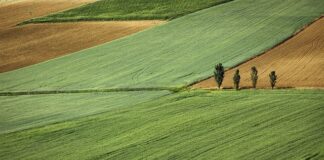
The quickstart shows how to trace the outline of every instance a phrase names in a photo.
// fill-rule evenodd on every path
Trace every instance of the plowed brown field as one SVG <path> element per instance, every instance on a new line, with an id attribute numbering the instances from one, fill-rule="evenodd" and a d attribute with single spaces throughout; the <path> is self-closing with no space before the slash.
<path id="1" fill-rule="evenodd" d="M 270 88 L 269 78 L 268 76 L 271 71 L 276 71 L 278 77 L 277 86 L 282 88 L 291 87 L 297 88 L 320 87 L 320 88 L 324 87 L 324 28 L 324 18 L 320 19 L 292 38 L 271 50 L 266 53 L 232 69 L 228 70 L 225 74 L 224 85 L 223 83 L 224 88 L 229 88 L 233 86 L 232 78 L 236 69 L 240 69 L 241 79 L 241 87 L 247 88 L 251 87 L 250 73 L 250 69 L 252 66 L 256 66 L 259 72 L 259 78 L 257 86 L 259 88 Z M 216 84 L 214 78 L 210 78 L 206 80 L 193 85 L 193 88 L 215 88 Z"/>
<path id="2" fill-rule="evenodd" d="M 47 15 L 47 14 L 60 11 L 79 6 L 87 3 L 97 1 L 95 0 L 52 0 L 54 1 L 46 0 L 20 0 L 16 1 L 10 0 L 12 1 L 4 1 L 0 3 L 0 29 L 4 29 L 6 27 L 13 26 L 25 20 L 33 18 Z"/>
<path id="3" fill-rule="evenodd" d="M 95 1 L 93 0 L 58 0 L 54 1 L 42 0 L 37 1 L 29 0 L 23 0 L 21 1 L 5 3 L 0 3 L 0 72 L 4 72 L 27 66 L 54 58 L 63 55 L 71 53 L 116 39 L 145 29 L 165 22 L 161 21 L 154 21 L 104 22 L 56 23 L 54 24 L 33 24 L 21 26 L 16 26 L 16 24 L 28 19 L 44 15 L 84 4 L 85 3 Z"/>

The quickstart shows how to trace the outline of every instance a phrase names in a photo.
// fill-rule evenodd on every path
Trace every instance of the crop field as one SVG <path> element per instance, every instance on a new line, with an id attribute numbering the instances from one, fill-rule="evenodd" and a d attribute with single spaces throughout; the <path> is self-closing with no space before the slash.
<path id="1" fill-rule="evenodd" d="M 145 92 L 139 91 L 135 91 L 133 92 L 119 92 L 105 93 L 83 94 L 84 93 L 76 94 L 56 94 L 21 96 L 0 96 L 1 109 L 0 118 L 0 134 L 23 130 L 29 128 L 34 128 L 38 126 L 45 126 L 45 125 L 77 118 L 106 112 L 114 108 L 118 110 L 124 107 L 129 107 L 133 105 L 155 99 L 170 93 L 167 91 Z M 76 103 L 81 99 L 83 99 L 80 103 Z"/>
<path id="2" fill-rule="evenodd" d="M 116 0 L 101 0 L 78 8 L 77 8 L 54 14 L 45 17 L 33 19 L 25 22 L 26 23 L 33 23 L 56 22 L 84 21 L 103 20 L 147 20 L 158 19 L 163 20 L 172 19 L 181 16 L 206 8 L 230 1 L 230 0 L 170 0 L 122 0 L 124 1 Z"/>
<path id="3" fill-rule="evenodd" d="M 42 16 L 46 16 L 47 14 L 56 12 L 80 6 L 90 2 L 94 2 L 95 0 L 57 0 L 53 1 L 43 0 L 36 0 L 38 1 L 32 0 L 2 0 L 0 4 L 0 19 L 1 17 L 0 25 L 0 29 L 4 29 L 4 27 L 10 27 L 29 19 Z"/>
<path id="4" fill-rule="evenodd" d="M 323 135 L 324 127 L 324 92 L 319 90 L 277 90 L 273 91 L 265 90 L 257 91 L 218 91 L 214 92 L 204 91 L 187 91 L 171 94 L 164 92 L 135 93 L 131 96 L 127 93 L 101 93 L 54 95 L 42 95 L 11 97 L 0 97 L 1 107 L 1 126 L 10 126 L 10 128 L 2 127 L 0 135 L 0 159 L 7 159 L 55 159 L 294 159 L 324 159 L 324 139 Z M 71 117 L 68 119 L 61 119 L 60 116 Z M 90 112 L 98 112 L 95 114 L 87 114 Z M 6 133 L 2 131 L 11 131 Z"/>
<path id="5" fill-rule="evenodd" d="M 55 58 L 64 55 L 68 54 L 101 44 L 126 36 L 163 23 L 163 21 L 119 21 L 117 22 L 90 22 L 66 23 L 62 24 L 58 23 L 54 24 L 33 24 L 20 27 L 9 28 L 6 30 L 0 30 L 0 48 L 2 49 L 0 53 L 1 58 L 0 61 L 0 72 L 4 72 L 13 70 L 34 64 Z"/>
<path id="6" fill-rule="evenodd" d="M 135 159 L 219 159 L 223 160 L 244 159 L 324 160 L 324 89 L 323 59 L 324 43 L 324 18 L 319 19 L 324 13 L 324 0 L 318 0 L 150 0 L 85 0 L 77 1 L 59 0 L 55 1 L 37 0 L 0 1 L 0 73 L 0 94 L 0 160 L 71 159 L 118 159 L 122 160 Z M 226 72 L 224 87 L 232 86 L 232 75 L 236 65 L 241 69 L 242 87 L 250 86 L 249 71 L 251 66 L 256 66 L 259 70 L 259 90 L 204 90 L 188 88 L 193 84 L 213 75 L 214 65 L 222 62 L 226 69 L 233 68 Z M 268 73 L 272 70 L 276 70 L 279 77 L 277 87 L 315 87 L 311 89 L 260 89 L 268 86 Z M 215 84 L 213 78 L 202 82 L 200 88 L 213 88 Z M 106 22 L 75 22 L 86 20 L 119 20 Z M 160 20 L 144 20 L 147 19 L 173 19 L 168 22 Z M 63 23 L 42 23 L 44 22 L 65 22 Z M 139 21 L 121 21 L 130 19 Z"/>
<path id="7" fill-rule="evenodd" d="M 116 22 L 97 22 L 67 23 L 27 25 L 17 27 L 15 25 L 25 20 L 35 17 L 70 8 L 74 6 L 76 7 L 87 2 L 91 2 L 94 0 L 71 1 L 67 0 L 49 1 L 41 0 L 37 1 L 27 0 L 23 0 L 13 3 L 5 2 L 0 5 L 0 72 L 4 72 L 27 66 L 54 58 L 71 53 L 117 39 L 165 22 L 159 21 L 132 21 L 124 22 L 120 21 Z"/>
<path id="8" fill-rule="evenodd" d="M 276 86 L 285 88 L 286 87 L 324 87 L 324 75 L 323 71 L 324 65 L 324 18 L 322 18 L 301 32 L 284 43 L 264 54 L 256 58 L 230 70 L 225 73 L 225 77 L 223 85 L 226 88 L 234 87 L 232 78 L 236 70 L 239 69 L 241 76 L 241 87 L 246 88 L 251 87 L 250 71 L 252 66 L 256 66 L 259 71 L 259 78 L 257 88 L 270 88 L 269 77 L 269 73 L 274 70 L 277 74 L 279 79 Z M 195 88 L 216 88 L 216 83 L 213 77 L 192 86 Z"/>
<path id="9" fill-rule="evenodd" d="M 168 23 L 118 40 L 85 50 L 60 58 L 10 72 L 0 74 L 1 91 L 48 90 L 83 89 L 149 87 L 181 87 L 211 76 L 213 72 L 214 64 L 222 62 L 227 68 L 236 65 L 271 48 L 320 16 L 324 10 L 324 1 L 318 0 L 289 0 L 283 1 L 277 0 L 269 1 L 265 0 L 255 1 L 237 0 L 191 14 L 174 20 Z"/>

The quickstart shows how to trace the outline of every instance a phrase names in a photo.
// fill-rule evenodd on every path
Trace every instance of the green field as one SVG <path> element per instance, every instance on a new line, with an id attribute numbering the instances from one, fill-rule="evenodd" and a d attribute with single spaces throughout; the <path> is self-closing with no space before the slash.
<path id="1" fill-rule="evenodd" d="M 135 91 L 133 92 L 114 92 L 107 94 L 103 93 L 91 94 L 76 93 L 74 94 L 54 94 L 22 96 L 0 96 L 0 133 L 7 133 L 48 124 L 71 119 L 79 117 L 92 115 L 106 112 L 110 110 L 117 109 L 117 110 L 122 108 L 153 100 L 166 95 L 170 93 L 166 91 L 147 92 Z"/>
<path id="2" fill-rule="evenodd" d="M 121 39 L 59 58 L 13 71 L 0 74 L 0 160 L 31 159 L 118 159 L 122 160 L 135 159 L 231 159 L 248 160 L 252 159 L 317 160 L 324 160 L 324 90 L 243 90 L 239 91 L 229 90 L 224 91 L 192 90 L 181 88 L 212 75 L 214 65 L 221 62 L 227 67 L 232 67 L 271 48 L 289 37 L 324 13 L 324 0 L 236 0 L 217 6 L 209 7 L 228 0 L 204 0 L 200 1 L 162 0 L 104 0 L 78 8 L 35 20 L 39 22 L 52 21 L 97 20 L 148 19 L 170 19 L 203 8 L 208 8 L 173 20 L 167 23 Z"/>
<path id="3" fill-rule="evenodd" d="M 1 120 L 2 124 L 25 129 L 7 133 L 0 133 L 0 159 L 95 159 L 261 159 L 305 159 L 309 158 L 318 159 L 324 159 L 324 92 L 313 90 L 306 91 L 290 90 L 280 90 L 274 91 L 264 90 L 252 91 L 218 91 L 214 92 L 204 91 L 186 91 L 174 94 L 143 92 L 141 96 L 164 95 L 149 102 L 129 100 L 110 99 L 116 93 L 57 95 L 45 95 L 26 97 L 1 97 L 0 103 L 5 104 L 0 106 L 1 114 L 15 114 L 14 118 L 8 122 Z M 47 112 L 41 115 L 49 122 L 53 119 L 56 123 L 48 123 L 30 127 L 30 119 L 24 118 L 25 122 L 15 118 L 30 115 L 39 115 L 40 110 L 48 110 L 56 112 Z M 55 115 L 66 110 L 74 109 L 79 116 L 59 121 Z M 95 114 L 82 114 L 92 108 L 110 108 Z"/>
<path id="4" fill-rule="evenodd" d="M 214 64 L 221 62 L 227 67 L 233 66 L 265 51 L 290 36 L 296 31 L 314 20 L 324 12 L 324 1 L 320 0 L 260 0 L 256 1 L 244 0 L 237 0 L 209 8 L 174 20 L 166 24 L 108 43 L 63 57 L 14 71 L 0 74 L 0 91 L 51 90 L 86 89 L 160 87 L 182 87 L 212 75 Z"/>
<path id="5" fill-rule="evenodd" d="M 55 22 L 83 21 L 104 20 L 144 20 L 161 19 L 165 20 L 167 19 L 171 19 L 206 8 L 230 1 L 232 0 L 102 0 L 77 8 L 69 10 L 54 14 L 44 17 L 33 19 L 23 23 L 32 23 Z"/>

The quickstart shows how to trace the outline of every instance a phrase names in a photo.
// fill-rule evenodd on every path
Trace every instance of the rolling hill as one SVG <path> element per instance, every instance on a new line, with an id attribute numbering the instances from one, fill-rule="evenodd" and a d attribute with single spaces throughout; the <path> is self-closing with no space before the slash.
<path id="1" fill-rule="evenodd" d="M 278 78 L 276 86 L 284 88 L 307 87 L 324 88 L 324 75 L 322 69 L 324 65 L 324 43 L 324 22 L 324 18 L 321 18 L 287 41 L 274 48 L 262 55 L 244 63 L 234 68 L 229 70 L 225 73 L 225 77 L 223 85 L 225 88 L 229 88 L 233 87 L 233 82 L 232 78 L 236 70 L 239 69 L 241 76 L 241 87 L 245 88 L 249 88 L 252 86 L 250 76 L 252 66 L 256 66 L 259 73 L 258 88 L 270 88 L 269 78 L 268 74 L 272 71 L 276 71 Z M 213 77 L 192 86 L 195 88 L 216 88 L 216 83 Z"/>
<path id="2" fill-rule="evenodd" d="M 108 43 L 53 60 L 14 71 L 0 74 L 0 91 L 49 90 L 118 88 L 165 87 L 182 87 L 212 75 L 214 64 L 222 62 L 227 68 L 236 65 L 271 48 L 320 16 L 323 12 L 324 1 L 318 0 L 288 0 L 284 1 L 276 0 L 271 1 L 263 0 L 256 1 L 244 0 L 237 0 L 225 4 L 209 8 L 174 20 L 166 24 Z"/>
<path id="3" fill-rule="evenodd" d="M 294 89 L 225 91 L 191 90 L 183 87 L 212 75 L 215 64 L 222 62 L 227 68 L 235 66 L 266 51 L 290 37 L 324 13 L 324 0 L 236 0 L 224 4 L 212 7 L 175 19 L 165 24 L 101 45 L 31 66 L 0 74 L 0 160 L 27 159 L 184 159 L 252 159 L 319 160 L 324 159 L 324 90 L 298 90 Z M 299 55 L 309 60 L 304 65 L 320 62 L 321 49 L 310 56 L 310 51 L 317 50 L 313 42 L 321 42 L 319 32 L 311 32 L 310 37 L 298 35 L 289 41 L 291 47 L 284 47 L 271 54 L 275 58 L 287 57 L 283 60 Z M 92 4 L 53 15 L 70 20 L 79 16 L 98 16 L 101 11 L 109 8 L 123 11 L 126 17 L 131 17 L 129 7 L 119 8 L 115 0 L 103 0 Z M 136 0 L 136 2 L 160 2 L 150 10 L 155 14 L 160 13 L 161 18 L 170 10 L 170 17 L 181 15 L 172 8 L 185 8 L 179 12 L 195 11 L 192 7 L 186 8 L 187 5 L 198 6 L 202 2 L 213 2 L 208 0 L 198 1 L 186 1 L 185 5 L 171 5 L 168 11 L 161 3 L 170 1 L 152 0 Z M 145 5 L 138 3 L 127 3 L 135 7 L 135 17 L 149 17 L 150 13 L 137 12 Z M 287 61 L 272 62 L 269 57 L 262 60 L 266 66 L 272 65 L 279 66 Z M 58 39 L 69 40 L 69 35 L 54 32 Z M 113 2 L 111 6 L 98 7 L 98 4 Z M 47 28 L 47 24 L 29 24 L 18 27 L 43 25 Z M 87 15 L 87 10 L 97 10 L 91 15 Z M 321 73 L 316 70 L 308 70 L 312 73 Z M 113 16 L 118 18 L 118 13 L 114 12 Z M 267 52 L 259 57 L 268 56 Z M 253 60 L 246 63 L 255 64 Z M 103 33 L 98 39 L 105 37 Z M 314 30 L 309 28 L 304 31 Z M 119 2 L 131 2 L 127 0 Z M 174 2 L 185 2 L 176 0 Z"/>
<path id="4" fill-rule="evenodd" d="M 146 92 L 140 91 L 135 91 L 133 92 L 119 92 L 101 93 L 87 94 L 83 93 L 77 94 L 48 94 L 42 95 L 20 96 L 0 96 L 1 111 L 0 116 L 0 134 L 9 133 L 31 128 L 36 128 L 40 126 L 44 126 L 55 123 L 88 116 L 105 113 L 115 108 L 117 110 L 121 109 L 125 107 L 130 107 L 137 104 L 153 100 L 171 93 L 167 91 Z M 79 104 L 76 102 L 82 99 Z"/>
<path id="5" fill-rule="evenodd" d="M 164 93 L 143 92 L 138 95 L 142 97 L 156 95 L 156 99 L 145 102 L 140 99 L 136 102 L 136 97 L 126 98 L 128 94 L 122 93 L 114 94 L 110 93 L 96 94 L 92 93 L 86 94 L 47 95 L 36 97 L 31 96 L 13 97 L 1 97 L 1 110 L 7 110 L 4 115 L 15 115 L 11 120 L 1 121 L 1 126 L 20 127 L 24 126 L 24 130 L 7 133 L 0 133 L 0 158 L 13 160 L 18 159 L 65 159 L 287 159 L 324 159 L 324 141 L 323 132 L 324 110 L 323 91 L 276 90 L 278 91 L 243 91 L 239 92 L 231 91 L 220 92 L 194 91 L 165 95 L 161 97 Z M 76 114 L 106 107 L 96 114 L 81 115 L 65 120 L 57 121 L 61 112 L 65 116 L 71 113 Z M 38 116 L 40 121 L 56 121 L 55 123 L 47 123 L 35 126 L 28 126 L 32 121 L 36 122 Z M 31 120 L 25 115 L 36 115 Z M 34 104 L 27 108 L 22 104 Z M 40 114 L 43 110 L 54 111 Z M 63 113 L 66 109 L 69 113 Z"/>
<path id="6" fill-rule="evenodd" d="M 159 21 L 135 21 L 101 22 L 92 22 L 72 23 L 40 24 L 33 24 L 21 26 L 17 26 L 17 24 L 28 19 L 46 15 L 78 6 L 95 1 L 93 0 L 57 0 L 53 1 L 43 0 L 21 0 L 9 2 L 7 1 L 1 3 L 0 8 L 0 72 L 5 72 L 24 67 L 78 51 L 117 39 L 165 22 Z"/>

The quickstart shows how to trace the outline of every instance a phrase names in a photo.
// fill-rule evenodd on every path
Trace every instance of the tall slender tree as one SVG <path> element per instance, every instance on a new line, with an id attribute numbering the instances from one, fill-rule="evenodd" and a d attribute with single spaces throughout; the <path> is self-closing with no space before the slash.
<path id="1" fill-rule="evenodd" d="M 254 65 L 251 69 L 251 79 L 253 88 L 256 88 L 258 77 L 258 71 L 256 67 Z"/>
<path id="2" fill-rule="evenodd" d="M 277 76 L 275 71 L 272 71 L 269 75 L 271 87 L 273 90 L 275 86 L 277 81 Z"/>
<path id="3" fill-rule="evenodd" d="M 239 70 L 236 70 L 236 71 L 233 77 L 234 87 L 236 90 L 239 90 L 239 86 L 241 77 L 240 78 Z"/>
<path id="4" fill-rule="evenodd" d="M 224 78 L 224 72 L 225 74 L 224 68 L 221 63 L 220 63 L 216 65 L 215 68 L 214 74 L 215 80 L 217 84 L 219 89 L 220 89 L 221 86 Z"/>

